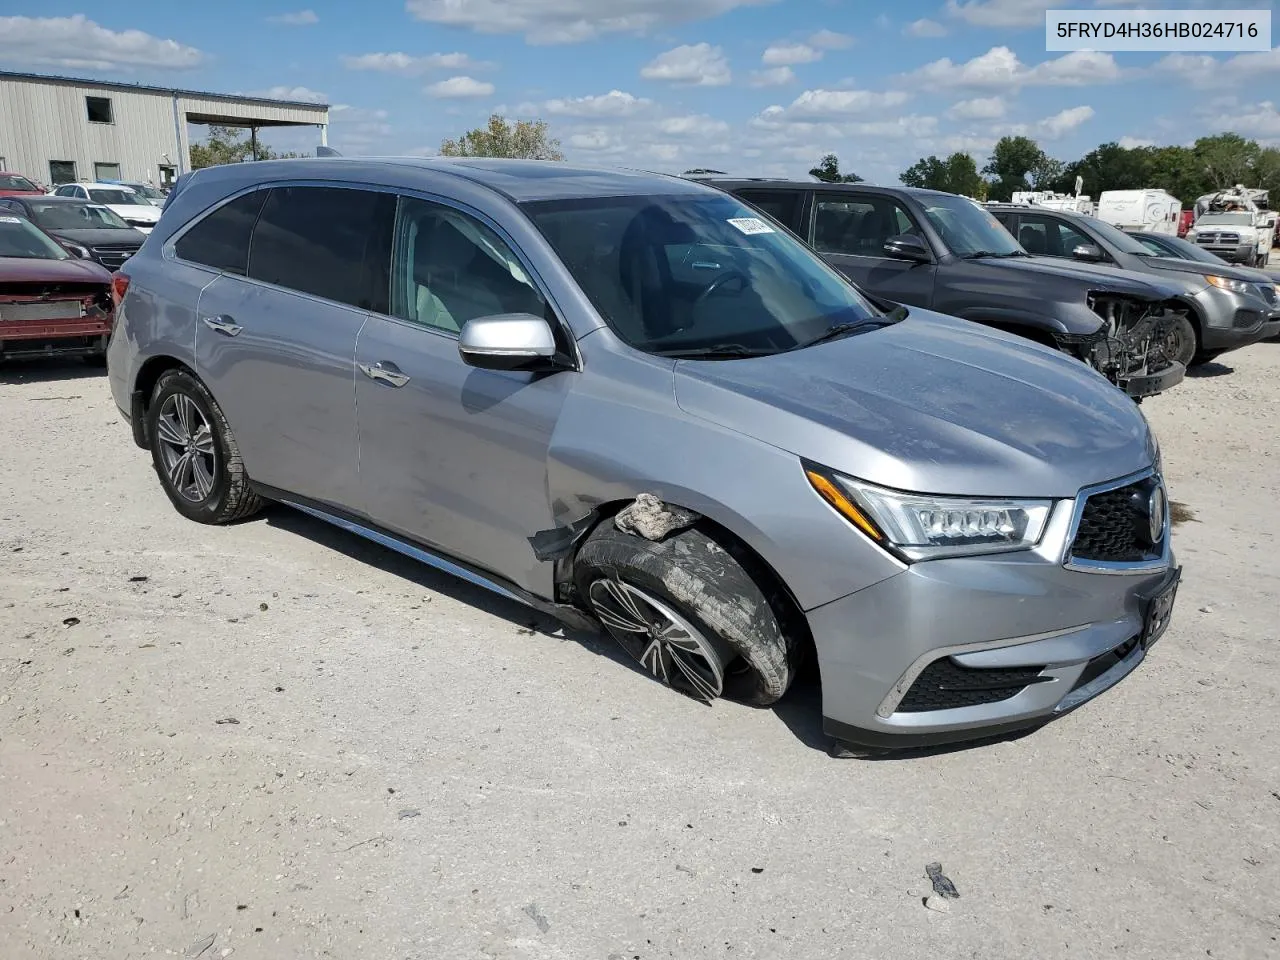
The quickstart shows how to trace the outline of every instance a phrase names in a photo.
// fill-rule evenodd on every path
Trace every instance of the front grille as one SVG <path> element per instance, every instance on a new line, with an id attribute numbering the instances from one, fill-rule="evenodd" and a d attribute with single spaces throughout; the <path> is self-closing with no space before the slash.
<path id="1" fill-rule="evenodd" d="M 92 247 L 91 252 L 95 260 L 109 269 L 115 269 L 122 265 L 128 258 L 137 253 L 140 248 L 140 244 L 112 244 Z"/>
<path id="2" fill-rule="evenodd" d="M 1053 679 L 1039 676 L 1044 666 L 980 669 L 963 667 L 947 656 L 928 665 L 912 685 L 897 708 L 897 712 L 916 713 L 985 705 L 1010 699 L 1031 684 Z"/>
<path id="3" fill-rule="evenodd" d="M 1159 552 L 1163 543 L 1151 543 L 1148 505 L 1153 491 L 1159 482 L 1154 476 L 1128 485 L 1088 495 L 1070 552 L 1071 559 L 1120 563 L 1135 563 L 1153 559 Z"/>

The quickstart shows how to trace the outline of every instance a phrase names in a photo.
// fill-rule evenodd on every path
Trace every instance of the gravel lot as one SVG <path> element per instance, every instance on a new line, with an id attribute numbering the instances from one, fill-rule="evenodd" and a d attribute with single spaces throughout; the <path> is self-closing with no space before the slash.
<path id="1" fill-rule="evenodd" d="M 1093 704 L 1030 736 L 974 749 L 878 762 L 828 758 L 812 680 L 772 711 L 696 703 L 669 693 L 628 666 L 607 642 L 569 636 L 525 611 L 282 508 L 231 529 L 200 528 L 175 514 L 111 403 L 104 377 L 77 365 L 9 365 L 0 376 L 0 764 L 0 958 L 197 957 L 595 960 L 669 958 L 983 957 L 1261 958 L 1280 955 L 1280 574 L 1275 525 L 1280 494 L 1280 341 L 1235 353 L 1144 408 L 1160 434 L 1173 497 L 1195 513 L 1176 533 L 1185 580 L 1171 630 L 1138 673 Z M 925 908 L 927 862 L 939 861 L 962 895 L 945 914 Z"/>

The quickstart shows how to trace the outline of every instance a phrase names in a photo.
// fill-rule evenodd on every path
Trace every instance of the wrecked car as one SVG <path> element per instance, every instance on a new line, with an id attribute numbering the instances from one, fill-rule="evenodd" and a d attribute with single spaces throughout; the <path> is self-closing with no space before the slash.
<path id="1" fill-rule="evenodd" d="M 704 181 L 737 195 L 785 225 L 871 296 L 974 321 L 1048 345 L 1087 363 L 1137 400 L 1163 392 L 1183 380 L 1186 367 L 1167 354 L 1165 327 L 1186 314 L 1174 288 L 1116 269 L 1068 264 L 1029 255 L 986 209 L 967 198 L 931 190 L 785 181 L 716 179 Z"/>
<path id="2" fill-rule="evenodd" d="M 115 278 L 121 301 L 108 356 L 111 391 L 176 511 L 197 523 L 224 524 L 251 516 L 268 500 L 286 504 L 572 625 L 606 631 L 655 679 L 695 698 L 769 706 L 785 695 L 806 655 L 818 658 L 827 733 L 859 750 L 959 741 L 1043 723 L 1087 702 L 1134 671 L 1167 626 L 1179 580 L 1158 446 L 1138 405 L 1081 362 L 1021 338 L 919 308 L 880 308 L 797 239 L 730 194 L 678 178 L 512 159 L 274 160 L 199 169 L 177 187 L 155 232 Z"/>

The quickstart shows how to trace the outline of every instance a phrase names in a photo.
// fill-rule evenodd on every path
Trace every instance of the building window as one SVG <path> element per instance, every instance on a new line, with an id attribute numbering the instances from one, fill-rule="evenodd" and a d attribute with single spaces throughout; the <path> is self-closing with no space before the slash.
<path id="1" fill-rule="evenodd" d="M 76 182 L 77 178 L 75 162 L 64 160 L 51 160 L 49 164 L 50 174 L 50 184 L 57 185 Z"/>
<path id="2" fill-rule="evenodd" d="M 110 98 L 88 96 L 86 100 L 88 118 L 89 122 L 109 124 L 113 123 L 112 104 Z"/>
<path id="3" fill-rule="evenodd" d="M 166 187 L 171 187 L 176 180 L 177 176 L 177 170 L 175 166 L 169 165 L 160 165 L 159 170 L 161 186 Z"/>
<path id="4" fill-rule="evenodd" d="M 101 182 L 121 179 L 120 166 L 118 163 L 97 162 L 94 165 L 94 172 L 95 180 Z"/>

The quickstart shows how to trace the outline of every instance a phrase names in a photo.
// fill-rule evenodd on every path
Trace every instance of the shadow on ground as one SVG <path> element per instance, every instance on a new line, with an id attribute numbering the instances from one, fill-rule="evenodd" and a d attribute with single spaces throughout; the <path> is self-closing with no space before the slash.
<path id="1" fill-rule="evenodd" d="M 1234 368 L 1215 361 L 1191 367 L 1187 372 L 1187 377 L 1198 378 L 1213 378 L 1228 375 L 1234 373 Z"/>
<path id="2" fill-rule="evenodd" d="M 83 379 L 95 379 L 105 377 L 106 372 L 104 367 L 91 365 L 74 358 L 52 358 L 33 360 L 0 360 L 0 383 L 17 385 L 23 384 L 68 382 Z"/>

